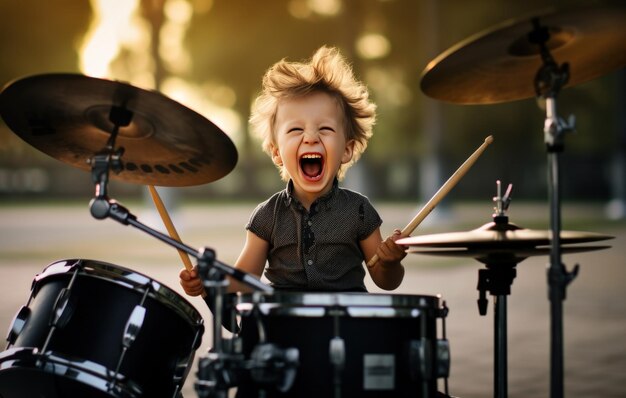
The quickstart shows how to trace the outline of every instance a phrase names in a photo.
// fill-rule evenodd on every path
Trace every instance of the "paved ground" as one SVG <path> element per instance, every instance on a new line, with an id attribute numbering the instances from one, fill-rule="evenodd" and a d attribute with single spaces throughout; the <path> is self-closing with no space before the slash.
<path id="1" fill-rule="evenodd" d="M 109 262 L 143 273 L 181 293 L 177 277 L 181 264 L 176 252 L 139 231 L 111 220 L 99 221 L 91 218 L 86 204 L 78 206 L 0 206 L 0 327 L 8 327 L 17 309 L 26 302 L 33 277 L 49 263 L 59 259 L 86 258 Z M 624 261 L 626 257 L 626 224 L 605 222 L 601 206 L 569 206 L 563 208 L 564 229 L 594 231 L 616 236 L 608 250 L 563 256 L 564 263 L 570 268 L 578 262 L 581 266 L 579 277 L 569 286 L 564 308 L 565 393 L 567 397 L 626 397 L 626 334 L 626 269 Z M 479 316 L 476 305 L 477 272 L 483 265 L 471 259 L 454 259 L 410 255 L 405 261 L 407 275 L 401 287 L 394 294 L 432 295 L 440 294 L 450 308 L 447 327 L 452 353 L 450 392 L 462 398 L 493 396 L 493 302 L 492 298 L 487 316 Z M 548 397 L 550 374 L 549 357 L 550 347 L 549 304 L 547 298 L 546 267 L 548 257 L 533 257 L 521 263 L 508 300 L 509 397 Z M 172 216 L 182 238 L 193 247 L 207 246 L 216 250 L 220 261 L 233 264 L 243 242 L 242 228 L 253 205 L 212 206 L 204 207 L 186 206 Z M 491 203 L 451 206 L 446 211 L 437 209 L 415 233 L 419 234 L 470 230 L 490 221 Z M 511 220 L 526 228 L 547 229 L 548 214 L 544 204 L 524 205 L 512 203 Z M 379 204 L 379 209 L 385 221 L 383 234 L 405 225 L 418 209 L 409 206 Z M 139 205 L 133 211 L 143 222 L 161 228 L 157 216 Z M 195 364 L 185 385 L 185 397 L 195 396 L 193 384 L 196 379 Z M 208 324 L 211 318 L 200 298 L 191 298 L 190 302 L 198 309 Z M 196 356 L 202 356 L 210 345 L 211 333 L 206 332 Z M 378 292 L 368 280 L 370 291 Z"/>

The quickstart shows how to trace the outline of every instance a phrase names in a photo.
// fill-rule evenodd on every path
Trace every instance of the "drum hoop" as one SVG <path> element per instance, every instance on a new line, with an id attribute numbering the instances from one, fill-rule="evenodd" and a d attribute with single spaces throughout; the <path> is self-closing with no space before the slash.
<path id="1" fill-rule="evenodd" d="M 143 274 L 121 266 L 97 260 L 85 259 L 67 259 L 56 261 L 50 264 L 40 273 L 35 278 L 33 289 L 47 279 L 67 274 L 74 271 L 76 267 L 81 266 L 80 274 L 114 283 L 130 289 L 144 292 L 145 287 L 149 285 L 150 289 L 148 296 L 158 301 L 177 313 L 194 327 L 202 326 L 203 322 L 201 315 L 187 300 L 169 287 Z"/>
<path id="2" fill-rule="evenodd" d="M 357 318 L 417 318 L 424 313 L 423 309 L 407 307 L 359 306 L 340 307 L 334 306 L 325 307 L 319 306 L 283 306 L 272 303 L 258 303 L 260 313 L 266 316 L 277 316 L 307 318 L 321 318 L 331 316 Z M 245 316 L 253 313 L 254 303 L 241 303 L 237 305 L 237 309 L 241 314 Z"/>
<path id="3" fill-rule="evenodd" d="M 257 302 L 260 307 L 273 312 L 280 308 L 307 308 L 312 315 L 316 312 L 313 308 L 322 308 L 334 307 L 350 309 L 361 308 L 379 309 L 383 308 L 430 309 L 436 310 L 441 308 L 441 297 L 429 295 L 394 295 L 375 293 L 340 293 L 318 292 L 311 293 L 293 292 L 276 292 L 272 293 L 256 293 L 238 294 L 235 300 L 236 307 L 245 310 Z M 361 310 L 354 310 L 355 313 Z"/>
<path id="4" fill-rule="evenodd" d="M 113 376 L 113 372 L 104 366 L 92 361 L 86 360 L 73 361 L 55 353 L 54 351 L 50 351 L 43 353 L 39 353 L 37 348 L 27 347 L 15 347 L 0 353 L 0 370 L 5 370 L 11 368 L 29 368 L 34 367 L 51 374 L 68 378 L 106 392 Z M 121 374 L 117 374 L 113 391 L 120 394 L 123 397 L 129 397 L 141 396 L 143 392 L 140 386 L 131 380 Z M 66 371 L 69 369 L 73 370 L 70 372 Z"/>

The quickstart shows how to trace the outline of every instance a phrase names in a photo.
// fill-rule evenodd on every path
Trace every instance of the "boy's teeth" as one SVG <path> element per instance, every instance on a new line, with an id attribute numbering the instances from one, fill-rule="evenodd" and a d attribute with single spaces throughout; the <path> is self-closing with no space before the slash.
<path id="1" fill-rule="evenodd" d="M 323 159 L 321 154 L 313 153 L 308 153 L 303 155 L 300 159 L 300 166 L 303 173 L 307 176 L 312 178 L 320 175 L 322 171 L 323 165 Z"/>

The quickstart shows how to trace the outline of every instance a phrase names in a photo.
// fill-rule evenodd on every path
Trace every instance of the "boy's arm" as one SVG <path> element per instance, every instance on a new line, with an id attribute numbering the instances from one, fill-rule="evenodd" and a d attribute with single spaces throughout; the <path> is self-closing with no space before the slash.
<path id="1" fill-rule="evenodd" d="M 269 247 L 269 243 L 251 232 L 247 230 L 246 241 L 244 246 L 234 267 L 258 278 L 261 277 L 266 261 Z M 204 286 L 198 275 L 197 266 L 194 266 L 193 270 L 181 269 L 179 275 L 181 285 L 187 294 L 191 296 L 198 296 L 204 292 Z M 229 281 L 228 292 L 232 293 L 237 292 L 252 292 L 252 289 L 245 284 L 229 277 Z"/>
<path id="2" fill-rule="evenodd" d="M 369 274 L 376 285 L 382 289 L 387 290 L 392 290 L 397 288 L 403 280 L 405 270 L 400 261 L 406 256 L 405 248 L 394 243 L 400 236 L 400 231 L 395 231 L 394 234 L 388 237 L 383 242 L 379 227 L 364 240 L 360 243 L 364 254 L 366 262 L 376 254 L 379 260 L 370 267 L 367 267 Z"/>
<path id="3" fill-rule="evenodd" d="M 242 250 L 235 264 L 235 268 L 252 275 L 260 279 L 266 264 L 267 256 L 269 248 L 269 242 L 262 239 L 252 232 L 248 230 L 246 233 L 246 241 Z M 230 278 L 230 283 L 228 289 L 229 292 L 252 292 L 252 289 L 247 285 L 234 279 Z"/>

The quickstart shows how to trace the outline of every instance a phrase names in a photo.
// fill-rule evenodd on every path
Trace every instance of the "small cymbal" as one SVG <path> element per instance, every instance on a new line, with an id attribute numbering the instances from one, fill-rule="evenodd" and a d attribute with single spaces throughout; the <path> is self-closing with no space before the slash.
<path id="1" fill-rule="evenodd" d="M 473 258 L 484 263 L 489 264 L 506 263 L 504 264 L 518 263 L 529 257 L 536 256 L 544 256 L 549 255 L 551 251 L 551 247 L 530 247 L 528 248 L 507 248 L 503 249 L 495 248 L 474 248 L 466 249 L 462 248 L 450 249 L 410 249 L 406 251 L 409 253 L 444 257 L 467 258 Z M 577 247 L 561 247 L 561 254 L 570 254 L 609 249 L 612 246 L 579 246 Z"/>
<path id="2" fill-rule="evenodd" d="M 45 74 L 26 77 L 9 83 L 0 94 L 0 112 L 7 126 L 25 141 L 37 149 L 61 161 L 84 170 L 92 170 L 89 162 L 95 154 L 104 149 L 114 127 L 109 118 L 111 107 L 122 107 L 133 114 L 130 125 L 120 128 L 115 143 L 115 148 L 124 147 L 122 158 L 123 170 L 119 173 L 110 173 L 110 178 L 133 183 L 164 186 L 189 186 L 212 182 L 228 174 L 234 167 L 237 161 L 237 151 L 230 138 L 215 125 L 204 117 L 156 91 L 143 90 L 121 82 L 89 77 L 77 74 Z"/>
<path id="3" fill-rule="evenodd" d="M 417 236 L 398 239 L 397 244 L 409 246 L 452 248 L 466 247 L 472 249 L 483 249 L 498 250 L 528 248 L 533 248 L 537 246 L 545 246 L 550 244 L 552 232 L 548 230 L 533 230 L 520 228 L 513 224 L 506 224 L 504 228 L 494 222 L 490 222 L 476 229 L 465 232 L 456 232 Z M 612 236 L 589 232 L 567 231 L 560 231 L 561 244 L 570 244 L 590 242 L 612 239 Z"/>
<path id="4" fill-rule="evenodd" d="M 527 36 L 533 30 L 532 17 L 538 17 L 542 26 L 548 27 L 550 34 L 547 46 L 556 64 L 569 63 L 570 77 L 565 87 L 577 85 L 626 66 L 626 30 L 623 25 L 626 18 L 626 6 L 616 7 L 588 8 L 565 12 L 549 12 L 518 20 L 509 20 L 495 27 L 472 36 L 451 47 L 430 62 L 422 73 L 421 88 L 426 95 L 439 100 L 461 104 L 484 104 L 497 103 L 535 97 L 534 78 L 542 63 L 538 45 L 529 42 Z"/>

